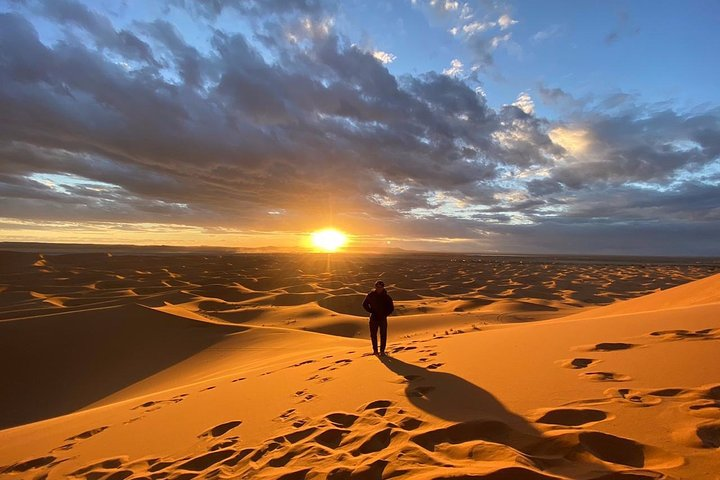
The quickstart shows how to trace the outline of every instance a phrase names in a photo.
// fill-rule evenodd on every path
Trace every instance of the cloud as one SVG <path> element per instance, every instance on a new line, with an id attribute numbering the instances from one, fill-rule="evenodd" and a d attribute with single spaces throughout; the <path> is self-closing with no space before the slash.
<path id="1" fill-rule="evenodd" d="M 446 75 L 452 76 L 456 76 L 460 75 L 464 73 L 464 66 L 462 62 L 458 59 L 453 59 L 450 63 L 450 68 L 444 69 L 442 73 Z"/>
<path id="2" fill-rule="evenodd" d="M 720 108 L 703 106 L 687 112 L 642 103 L 638 97 L 622 93 L 579 100 L 565 91 L 540 84 L 532 96 L 523 91 L 513 104 L 493 109 L 463 76 L 465 65 L 455 58 L 444 72 L 393 76 L 381 57 L 390 53 L 360 49 L 337 30 L 327 9 L 318 2 L 174 2 L 169 9 L 184 9 L 198 19 L 192 34 L 179 31 L 165 19 L 142 18 L 118 27 L 109 17 L 84 4 L 65 0 L 0 15 L 0 212 L 0 217 L 16 221 L 184 225 L 202 231 L 300 232 L 329 223 L 368 235 L 414 239 L 419 244 L 454 248 L 517 251 L 621 251 L 620 233 L 636 235 L 627 251 L 642 251 L 640 240 L 665 235 L 646 252 L 717 252 L 717 245 L 693 236 L 693 246 L 682 249 L 680 230 L 696 236 L 716 233 L 720 206 Z M 231 30 L 212 19 L 237 11 L 253 17 L 246 30 Z M 484 42 L 488 53 L 511 34 L 496 25 L 491 35 L 476 33 L 462 40 Z M 540 118 L 534 108 L 536 100 L 564 109 L 561 119 Z M 48 22 L 65 25 L 52 43 L 43 41 L 39 29 Z M 445 12 L 467 25 L 480 20 L 460 5 Z"/>
<path id="3" fill-rule="evenodd" d="M 509 28 L 511 26 L 518 23 L 518 21 L 513 19 L 507 14 L 504 14 L 499 17 L 497 24 L 500 26 L 501 30 L 505 30 Z"/>
<path id="4" fill-rule="evenodd" d="M 557 104 L 565 102 L 571 102 L 575 99 L 572 96 L 560 88 L 551 88 L 544 85 L 545 84 L 540 83 L 538 87 L 538 91 L 541 98 L 545 103 L 550 104 Z"/>
<path id="5" fill-rule="evenodd" d="M 444 11 L 454 11 L 459 9 L 460 5 L 459 1 L 451 0 L 430 0 L 429 5 L 437 10 Z"/>
<path id="6" fill-rule="evenodd" d="M 511 34 L 508 30 L 519 22 L 503 11 L 506 7 L 489 2 L 477 6 L 468 2 L 463 3 L 434 0 L 425 1 L 415 0 L 411 4 L 418 6 L 428 14 L 430 18 L 439 18 L 443 23 L 451 25 L 447 31 L 466 45 L 472 57 L 473 63 L 477 68 L 487 68 L 494 64 L 493 53 L 499 46 L 509 42 Z M 517 49 L 520 47 L 515 45 L 512 47 Z"/>
<path id="7" fill-rule="evenodd" d="M 720 153 L 720 144 L 716 135 L 720 133 L 719 109 L 697 114 L 682 114 L 667 110 L 654 111 L 649 108 L 638 108 L 618 116 L 593 111 L 577 117 L 582 124 L 582 130 L 572 128 L 554 131 L 560 136 L 556 140 L 575 147 L 574 155 L 579 161 L 566 163 L 558 166 L 553 175 L 559 181 L 573 188 L 577 188 L 594 183 L 622 184 L 628 182 L 646 182 L 662 186 L 684 172 L 691 172 L 717 161 Z"/>
<path id="8" fill-rule="evenodd" d="M 547 133 L 552 141 L 563 148 L 576 158 L 586 153 L 590 145 L 591 141 L 589 131 L 581 128 L 566 128 L 558 125 Z"/>
<path id="9" fill-rule="evenodd" d="M 530 95 L 525 92 L 521 92 L 518 96 L 516 100 L 513 105 L 518 107 L 524 112 L 529 115 L 534 115 L 534 103 Z"/>
<path id="10" fill-rule="evenodd" d="M 409 181 L 425 190 L 458 191 L 467 196 L 480 195 L 478 185 L 493 178 L 495 168 L 485 152 L 499 148 L 491 134 L 499 126 L 494 112 L 467 86 L 434 74 L 398 81 L 372 57 L 331 32 L 313 39 L 308 48 L 283 47 L 287 62 L 284 67 L 266 62 L 242 34 L 213 33 L 211 55 L 202 55 L 167 24 L 157 20 L 139 25 L 154 52 L 181 74 L 179 83 L 165 81 L 156 62 L 148 57 L 145 64 L 130 70 L 103 56 L 102 50 L 69 40 L 50 47 L 41 43 L 32 24 L 18 14 L 0 16 L 2 49 L 9 53 L 3 58 L 0 103 L 5 114 L 1 135 L 5 159 L 30 156 L 33 162 L 3 161 L 3 167 L 17 177 L 40 172 L 76 175 L 117 186 L 124 195 L 150 196 L 168 204 L 186 204 L 189 216 L 236 221 L 249 222 L 252 210 L 314 211 L 318 208 L 316 198 L 332 197 L 344 211 L 359 212 L 373 208 L 367 194 L 384 190 L 382 179 Z M 106 213 L 139 210 L 140 201 L 130 206 L 108 193 Z M 157 184 L 145 187 L 147 180 L 157 178 Z M 252 220 L 259 225 L 265 220 L 259 217 Z"/>
<path id="11" fill-rule="evenodd" d="M 331 8 L 331 4 L 320 0 L 215 0 L 211 1 L 197 0 L 167 0 L 170 5 L 183 9 L 213 20 L 226 11 L 234 11 L 243 15 L 260 16 L 293 14 L 316 15 Z"/>
<path id="12" fill-rule="evenodd" d="M 378 50 L 372 52 L 372 56 L 374 57 L 382 63 L 387 64 L 391 63 L 397 58 L 394 54 Z"/>
<path id="13" fill-rule="evenodd" d="M 496 26 L 498 24 L 495 22 L 481 22 L 477 21 L 475 22 L 469 23 L 462 26 L 460 30 L 464 33 L 468 35 L 473 35 L 490 29 Z M 457 32 L 457 28 L 454 30 Z"/>
<path id="14" fill-rule="evenodd" d="M 532 35 L 531 40 L 536 43 L 542 42 L 560 35 L 562 31 L 561 26 L 556 24 L 549 27 L 543 30 L 541 30 Z"/>

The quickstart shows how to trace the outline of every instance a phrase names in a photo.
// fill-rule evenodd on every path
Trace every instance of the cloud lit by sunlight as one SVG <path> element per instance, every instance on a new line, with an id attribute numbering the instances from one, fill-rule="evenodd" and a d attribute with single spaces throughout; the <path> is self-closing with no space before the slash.
<path id="1" fill-rule="evenodd" d="M 566 150 L 573 155 L 579 155 L 586 152 L 591 142 L 590 136 L 588 131 L 583 129 L 570 129 L 562 127 L 558 127 L 547 133 L 553 142 L 561 146 Z"/>

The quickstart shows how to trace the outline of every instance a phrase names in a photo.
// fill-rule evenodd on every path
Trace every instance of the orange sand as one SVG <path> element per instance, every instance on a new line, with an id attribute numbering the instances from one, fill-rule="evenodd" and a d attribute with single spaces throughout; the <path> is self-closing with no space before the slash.
<path id="1" fill-rule="evenodd" d="M 576 263 L 547 259 L 517 260 L 443 256 L 349 258 L 341 255 L 127 256 L 0 253 L 0 361 L 3 387 L 0 404 L 0 478 L 162 479 L 207 478 L 327 479 L 442 478 L 533 479 L 718 478 L 720 464 L 720 278 L 714 265 Z M 390 320 L 390 356 L 381 360 L 367 354 L 366 319 L 357 305 L 376 278 L 384 278 L 399 310 Z"/>

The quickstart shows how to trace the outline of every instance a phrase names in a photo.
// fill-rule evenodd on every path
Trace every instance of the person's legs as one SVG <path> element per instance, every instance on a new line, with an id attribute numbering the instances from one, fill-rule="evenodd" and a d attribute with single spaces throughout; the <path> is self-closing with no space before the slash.
<path id="1" fill-rule="evenodd" d="M 388 327 L 387 319 L 385 319 L 385 320 L 379 323 L 380 337 L 380 351 L 381 355 L 385 354 L 386 343 L 387 339 L 387 325 Z"/>
<path id="2" fill-rule="evenodd" d="M 378 352 L 378 345 L 377 338 L 378 328 L 379 324 L 378 323 L 371 320 L 369 323 L 370 335 L 373 351 L 376 355 Z M 381 337 L 382 339 L 382 335 L 381 333 Z"/>

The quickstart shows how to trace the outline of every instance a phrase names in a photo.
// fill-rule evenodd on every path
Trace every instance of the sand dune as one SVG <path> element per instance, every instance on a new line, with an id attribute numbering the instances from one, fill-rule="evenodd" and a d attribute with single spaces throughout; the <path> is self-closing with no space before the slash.
<path id="1" fill-rule="evenodd" d="M 0 400 L 0 478 L 80 478 L 84 479 L 163 478 L 372 479 L 390 478 L 591 479 L 674 478 L 713 479 L 720 470 L 720 275 L 708 276 L 716 266 L 523 263 L 462 261 L 470 258 L 332 260 L 310 256 L 149 257 L 89 255 L 47 256 L 25 255 L 12 258 L 0 271 L 0 349 L 4 394 Z M 367 355 L 366 320 L 356 302 L 388 263 L 393 266 L 398 293 L 399 315 L 391 318 L 390 356 L 382 359 Z M 633 297 L 601 308 L 593 305 Z"/>
<path id="2" fill-rule="evenodd" d="M 242 330 L 241 326 L 220 326 L 167 314 L 137 305 L 121 305 L 7 320 L 0 323 L 0 361 L 8 368 L 3 377 L 4 388 L 13 394 L 0 396 L 0 408 L 4 413 L 0 427 L 4 428 L 72 412 L 92 403 L 101 398 L 175 364 L 194 353 L 205 349 L 227 334 Z M 48 392 L 52 394 L 52 401 L 48 401 Z"/>

